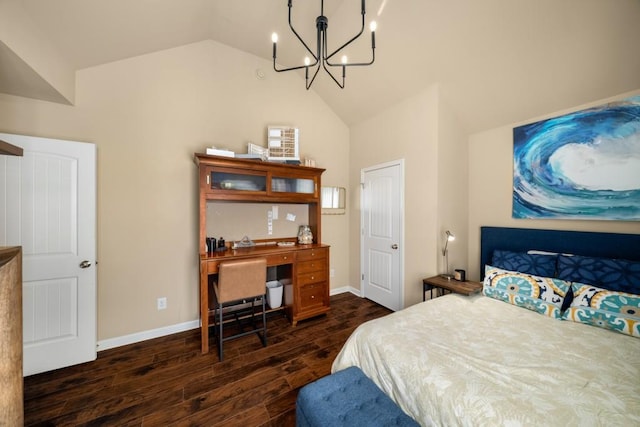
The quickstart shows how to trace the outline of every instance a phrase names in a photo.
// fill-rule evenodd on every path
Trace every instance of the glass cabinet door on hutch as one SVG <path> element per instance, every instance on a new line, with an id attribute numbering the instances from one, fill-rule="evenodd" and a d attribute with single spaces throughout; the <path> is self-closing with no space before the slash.
<path id="1" fill-rule="evenodd" d="M 283 177 L 274 176 L 271 180 L 271 191 L 275 193 L 290 193 L 311 194 L 315 194 L 317 189 L 315 179 Z"/>
<path id="2" fill-rule="evenodd" d="M 262 171 L 234 170 L 235 169 L 209 167 L 207 175 L 207 185 L 209 185 L 209 191 L 225 191 L 236 192 L 240 191 L 253 192 L 260 192 L 265 193 L 267 190 L 267 176 L 266 172 Z"/>

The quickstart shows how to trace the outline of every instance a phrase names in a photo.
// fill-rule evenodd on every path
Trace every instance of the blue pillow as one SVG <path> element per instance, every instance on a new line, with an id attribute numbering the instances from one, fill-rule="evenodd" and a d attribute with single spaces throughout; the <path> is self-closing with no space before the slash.
<path id="1" fill-rule="evenodd" d="M 557 254 L 531 254 L 523 252 L 516 252 L 501 250 L 494 250 L 491 265 L 500 269 L 519 272 L 542 277 L 555 277 Z"/>
<path id="2" fill-rule="evenodd" d="M 571 256 L 560 255 L 558 258 L 558 278 L 572 282 L 587 283 L 594 286 L 614 291 L 624 292 L 634 294 L 640 294 L 640 262 L 616 259 L 588 257 L 575 255 Z"/>

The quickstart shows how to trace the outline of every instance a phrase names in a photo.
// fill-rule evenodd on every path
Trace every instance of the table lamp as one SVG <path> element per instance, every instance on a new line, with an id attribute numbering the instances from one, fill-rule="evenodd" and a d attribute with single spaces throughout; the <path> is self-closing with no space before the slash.
<path id="1" fill-rule="evenodd" d="M 445 233 L 445 243 L 443 251 L 442 250 L 444 264 L 445 266 L 445 270 L 444 274 L 441 274 L 441 277 L 451 280 L 454 276 L 449 273 L 448 260 L 448 243 L 455 240 L 455 237 L 448 229 Z"/>

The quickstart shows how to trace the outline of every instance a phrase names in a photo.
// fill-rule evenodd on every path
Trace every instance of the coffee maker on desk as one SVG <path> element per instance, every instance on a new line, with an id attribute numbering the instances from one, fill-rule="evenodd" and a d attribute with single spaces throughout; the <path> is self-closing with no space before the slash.
<path id="1" fill-rule="evenodd" d="M 211 237 L 207 237 L 206 240 L 207 252 L 210 256 L 211 255 L 215 252 L 222 252 L 226 250 L 226 243 L 223 237 L 220 237 L 217 241 L 215 238 Z"/>
<path id="2" fill-rule="evenodd" d="M 213 254 L 215 251 L 217 247 L 217 242 L 215 238 L 211 237 L 207 237 L 206 240 L 206 251 L 209 256 Z"/>

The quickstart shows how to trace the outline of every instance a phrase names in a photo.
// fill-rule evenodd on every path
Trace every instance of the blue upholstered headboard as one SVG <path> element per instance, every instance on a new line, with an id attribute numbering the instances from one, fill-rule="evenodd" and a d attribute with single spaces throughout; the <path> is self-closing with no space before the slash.
<path id="1" fill-rule="evenodd" d="M 525 252 L 532 249 L 560 253 L 567 253 L 594 257 L 624 259 L 634 261 L 640 261 L 640 234 L 628 234 L 572 231 L 514 228 L 492 227 L 481 227 L 481 250 L 480 277 L 484 278 L 484 266 L 491 263 L 492 255 L 495 249 L 507 250 L 517 252 Z"/>

